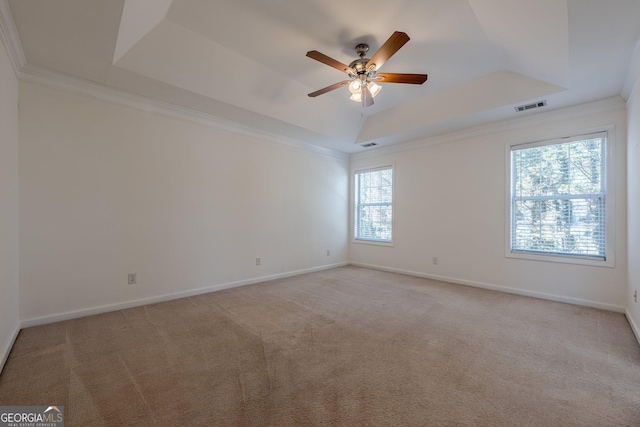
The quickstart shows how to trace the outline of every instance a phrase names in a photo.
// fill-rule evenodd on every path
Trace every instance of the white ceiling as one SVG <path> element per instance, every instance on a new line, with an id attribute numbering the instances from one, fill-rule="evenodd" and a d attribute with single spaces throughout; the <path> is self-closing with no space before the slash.
<path id="1" fill-rule="evenodd" d="M 388 145 L 528 113 L 516 113 L 513 106 L 546 99 L 548 110 L 619 95 L 625 82 L 629 62 L 640 34 L 640 0 L 402 0 L 390 1 L 298 0 L 9 0 L 27 63 L 195 110 L 252 128 L 325 148 L 351 153 L 364 150 L 357 144 L 372 141 Z M 313 98 L 306 94 L 345 79 L 345 75 L 304 55 L 314 49 L 347 64 L 357 57 L 352 48 L 363 41 L 371 46 L 369 58 L 395 30 L 406 32 L 412 39 L 382 67 L 384 72 L 427 73 L 430 79 L 423 85 L 384 84 L 374 106 L 363 110 L 360 105 L 349 100 L 347 87 Z"/>

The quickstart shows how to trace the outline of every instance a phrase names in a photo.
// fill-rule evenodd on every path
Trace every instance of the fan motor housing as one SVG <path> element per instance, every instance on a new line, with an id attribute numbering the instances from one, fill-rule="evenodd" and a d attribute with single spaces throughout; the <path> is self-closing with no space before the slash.
<path id="1" fill-rule="evenodd" d="M 356 70 L 357 74 L 362 74 L 366 73 L 366 65 L 369 61 L 371 59 L 362 57 L 353 61 L 349 64 L 349 67 L 355 70 Z"/>
<path id="2" fill-rule="evenodd" d="M 355 70 L 358 75 L 364 74 L 368 73 L 367 72 L 366 66 L 370 59 L 365 57 L 366 53 L 370 50 L 368 44 L 362 43 L 355 46 L 355 50 L 359 57 L 359 58 L 353 61 L 349 65 L 349 67 Z"/>

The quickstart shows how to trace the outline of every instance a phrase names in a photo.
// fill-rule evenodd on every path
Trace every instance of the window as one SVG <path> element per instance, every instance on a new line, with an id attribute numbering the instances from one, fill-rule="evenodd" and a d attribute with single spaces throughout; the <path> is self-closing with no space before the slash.
<path id="1" fill-rule="evenodd" d="M 515 146 L 511 146 L 511 222 L 510 249 L 511 253 L 546 255 L 603 261 L 607 261 L 606 174 L 607 133 L 599 133 L 577 137 Z"/>
<path id="2" fill-rule="evenodd" d="M 359 240 L 390 243 L 392 239 L 392 189 L 393 169 L 390 165 L 381 168 L 359 171 L 355 173 L 355 239 Z"/>

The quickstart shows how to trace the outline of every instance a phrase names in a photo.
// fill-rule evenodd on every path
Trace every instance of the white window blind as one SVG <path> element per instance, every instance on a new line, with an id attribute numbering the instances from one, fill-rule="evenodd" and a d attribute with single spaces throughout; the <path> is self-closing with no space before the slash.
<path id="1" fill-rule="evenodd" d="M 384 242 L 392 242 L 392 167 L 387 167 L 355 172 L 355 239 Z"/>
<path id="2" fill-rule="evenodd" d="M 605 170 L 606 132 L 562 140 L 516 146 L 511 147 L 512 184 L 511 211 L 511 252 L 520 252 L 591 258 L 606 260 L 605 206 L 606 202 Z"/>

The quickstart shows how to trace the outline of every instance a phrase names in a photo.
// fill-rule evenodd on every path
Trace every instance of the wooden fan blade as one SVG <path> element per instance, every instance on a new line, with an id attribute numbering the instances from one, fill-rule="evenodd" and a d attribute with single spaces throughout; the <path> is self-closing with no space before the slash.
<path id="1" fill-rule="evenodd" d="M 405 44 L 410 40 L 409 36 L 405 33 L 396 31 L 391 36 L 375 54 L 366 65 L 367 70 L 371 65 L 375 64 L 375 69 L 379 70 L 382 65 L 392 56 Z"/>
<path id="2" fill-rule="evenodd" d="M 331 67 L 338 69 L 339 71 L 347 73 L 348 70 L 351 70 L 355 75 L 355 71 L 348 66 L 338 61 L 319 52 L 314 50 L 307 52 L 306 56 L 316 60 Z"/>
<path id="3" fill-rule="evenodd" d="M 423 84 L 427 79 L 429 75 L 423 74 L 414 74 L 392 73 L 380 73 L 375 76 L 376 83 L 392 83 L 415 84 Z"/>
<path id="4" fill-rule="evenodd" d="M 369 107 L 370 106 L 374 104 L 373 96 L 367 86 L 362 87 L 361 95 L 363 108 Z"/>
<path id="5" fill-rule="evenodd" d="M 315 97 L 339 88 L 350 83 L 350 81 L 349 80 L 345 80 L 319 90 L 308 94 L 309 97 Z"/>

